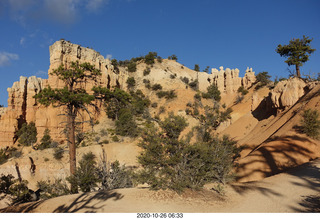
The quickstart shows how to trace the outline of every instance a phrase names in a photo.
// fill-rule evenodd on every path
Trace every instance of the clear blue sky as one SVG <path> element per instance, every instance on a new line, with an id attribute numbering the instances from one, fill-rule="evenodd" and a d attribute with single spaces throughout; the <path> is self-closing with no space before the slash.
<path id="1" fill-rule="evenodd" d="M 164 58 L 176 53 L 179 62 L 190 68 L 199 63 L 201 71 L 207 66 L 218 68 L 222 66 L 232 68 L 239 68 L 242 77 L 248 65 L 257 73 L 267 70 L 271 76 L 288 77 L 287 65 L 284 58 L 279 56 L 275 51 L 278 44 L 287 44 L 291 38 L 301 38 L 304 34 L 314 39 L 311 45 L 317 50 L 300 70 L 304 73 L 320 73 L 320 0 L 314 0 L 220 0 L 114 0 L 0 0 L 0 24 L 1 28 L 0 39 L 0 104 L 7 106 L 7 88 L 12 86 L 14 81 L 18 81 L 20 76 L 36 76 L 46 78 L 49 65 L 49 45 L 62 38 L 83 46 L 92 48 L 98 51 L 103 55 L 122 60 L 146 54 L 150 51 L 155 51 Z"/>

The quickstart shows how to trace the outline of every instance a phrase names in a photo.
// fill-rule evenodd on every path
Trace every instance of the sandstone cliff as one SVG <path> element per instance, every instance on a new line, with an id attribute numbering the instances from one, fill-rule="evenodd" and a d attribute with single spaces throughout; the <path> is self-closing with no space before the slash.
<path id="1" fill-rule="evenodd" d="M 207 88 L 210 84 L 215 84 L 222 93 L 222 96 L 228 96 L 227 100 L 232 101 L 230 94 L 236 95 L 238 87 L 242 86 L 248 89 L 255 81 L 254 71 L 248 68 L 244 77 L 239 77 L 239 70 L 220 67 L 220 70 L 212 69 L 212 74 L 201 72 L 197 72 L 185 67 L 177 62 L 172 60 L 166 60 L 162 63 L 157 63 L 152 67 L 150 75 L 146 76 L 142 73 L 146 66 L 143 62 L 138 63 L 136 73 L 130 73 L 124 68 L 120 68 L 119 72 L 114 71 L 114 67 L 109 60 L 104 58 L 100 53 L 88 48 L 82 47 L 64 40 L 60 40 L 50 46 L 50 66 L 48 72 L 48 79 L 42 79 L 34 76 L 27 78 L 22 76 L 19 82 L 15 82 L 11 88 L 8 88 L 8 107 L 0 110 L 0 147 L 14 144 L 17 140 L 16 133 L 24 122 L 35 122 L 38 132 L 38 140 L 40 140 L 45 129 L 49 128 L 52 138 L 57 141 L 62 142 L 65 138 L 63 134 L 65 118 L 59 115 L 64 114 L 64 109 L 50 107 L 46 108 L 37 103 L 33 96 L 39 92 L 45 87 L 60 88 L 65 84 L 55 76 L 50 74 L 53 70 L 57 68 L 62 64 L 67 67 L 73 61 L 88 62 L 100 70 L 102 74 L 97 81 L 88 81 L 80 85 L 90 93 L 93 86 L 99 85 L 110 88 L 115 87 L 126 89 L 126 81 L 128 77 L 135 77 L 137 81 L 137 89 L 145 90 L 143 80 L 146 78 L 155 83 L 160 83 L 167 89 L 176 89 L 179 94 L 183 96 L 186 85 L 178 78 L 186 77 L 193 81 L 198 80 L 199 84 L 199 90 L 205 92 Z M 94 118 L 97 119 L 102 116 L 91 108 Z M 84 113 L 81 119 L 84 121 L 89 120 L 89 117 Z M 185 109 L 185 100 L 179 110 Z M 176 75 L 176 79 L 173 83 L 171 75 Z M 103 108 L 102 103 L 97 102 L 99 108 Z M 84 125 L 81 129 L 87 129 Z"/>

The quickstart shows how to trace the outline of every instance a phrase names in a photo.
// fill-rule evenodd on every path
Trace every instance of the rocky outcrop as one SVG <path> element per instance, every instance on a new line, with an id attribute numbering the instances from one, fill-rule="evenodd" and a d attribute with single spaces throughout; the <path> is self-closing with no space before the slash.
<path id="1" fill-rule="evenodd" d="M 294 77 L 296 78 L 291 78 L 287 80 L 281 81 L 277 84 L 275 88 L 270 92 L 271 100 L 273 104 L 273 107 L 277 109 L 284 109 L 293 105 L 306 93 L 307 89 L 307 84 L 301 79 Z"/>
<path id="2" fill-rule="evenodd" d="M 61 107 L 57 108 L 51 107 L 44 107 L 37 103 L 33 96 L 38 93 L 45 87 L 60 88 L 64 86 L 64 82 L 60 80 L 55 76 L 50 74 L 53 70 L 57 68 L 62 64 L 67 67 L 72 61 L 78 61 L 81 63 L 88 62 L 101 70 L 102 75 L 98 79 L 98 81 L 88 81 L 80 86 L 89 92 L 93 92 L 91 90 L 92 86 L 102 85 L 110 88 L 119 85 L 119 81 L 123 74 L 122 72 L 116 74 L 113 70 L 113 67 L 108 59 L 104 59 L 104 57 L 92 49 L 82 47 L 63 40 L 59 40 L 50 47 L 50 61 L 49 76 L 46 80 L 32 76 L 28 78 L 24 77 L 20 77 L 20 81 L 14 83 L 12 87 L 7 89 L 9 97 L 8 100 L 8 106 L 5 110 L 1 110 L 0 123 L 0 147 L 14 144 L 17 139 L 16 133 L 21 127 L 24 122 L 35 122 L 38 133 L 38 140 L 40 140 L 45 129 L 48 128 L 53 139 L 57 141 L 62 141 L 66 138 L 63 134 L 65 118 L 60 114 L 64 114 L 64 109 Z M 89 116 L 84 115 L 82 118 L 83 121 L 89 120 Z M 97 118 L 98 114 L 93 116 Z M 91 111 L 94 112 L 93 108 Z"/>
<path id="3" fill-rule="evenodd" d="M 82 47 L 64 40 L 60 40 L 50 46 L 50 66 L 48 72 L 49 74 L 48 79 L 41 79 L 34 76 L 27 78 L 22 76 L 19 82 L 15 82 L 12 87 L 8 89 L 9 98 L 7 110 L 0 110 L 0 147 L 14 144 L 17 139 L 16 134 L 24 122 L 35 122 L 38 132 L 38 140 L 40 140 L 45 129 L 48 128 L 53 139 L 61 142 L 66 137 L 62 134 L 64 129 L 65 117 L 59 115 L 64 114 L 64 108 L 45 107 L 41 105 L 32 97 L 41 91 L 44 87 L 61 88 L 65 85 L 59 78 L 51 73 L 61 65 L 68 67 L 71 62 L 77 61 L 80 63 L 88 62 L 101 71 L 102 75 L 95 81 L 87 81 L 79 86 L 84 89 L 90 94 L 92 87 L 100 85 L 107 88 L 118 87 L 125 89 L 126 81 L 130 74 L 124 68 L 120 68 L 120 71 L 114 71 L 114 68 L 109 59 L 105 59 L 100 53 L 92 49 Z M 183 71 L 180 65 L 176 72 L 180 72 L 181 74 L 188 73 L 192 80 L 198 80 L 200 90 L 205 92 L 207 87 L 211 84 L 215 84 L 221 92 L 227 94 L 236 92 L 240 86 L 249 87 L 255 80 L 254 72 L 248 68 L 244 77 L 239 77 L 239 70 L 220 67 L 220 70 L 212 69 L 212 74 L 208 74 L 204 72 L 196 72 L 189 69 Z M 100 115 L 93 110 L 93 108 L 89 108 L 89 111 L 93 112 L 93 117 L 97 119 Z M 81 120 L 85 121 L 89 120 L 89 116 L 84 112 Z M 159 74 L 164 74 L 168 73 L 160 65 Z M 103 107 L 101 102 L 96 102 L 98 108 L 102 109 Z M 83 125 L 82 129 L 86 129 L 87 125 Z"/>
<path id="4" fill-rule="evenodd" d="M 212 83 L 216 85 L 221 92 L 230 93 L 238 92 L 237 91 L 240 86 L 242 86 L 246 88 L 250 87 L 255 81 L 256 79 L 254 73 L 251 68 L 247 68 L 245 75 L 243 78 L 239 77 L 239 69 L 234 69 L 226 68 L 225 71 L 222 65 L 219 69 L 221 69 L 220 70 L 213 68 L 211 72 L 210 78 L 212 81 Z"/>

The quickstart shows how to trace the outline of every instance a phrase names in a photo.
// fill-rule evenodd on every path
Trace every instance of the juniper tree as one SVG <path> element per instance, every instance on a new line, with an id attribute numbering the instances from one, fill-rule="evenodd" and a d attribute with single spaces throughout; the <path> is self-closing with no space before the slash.
<path id="1" fill-rule="evenodd" d="M 309 60 L 309 56 L 316 50 L 311 48 L 310 44 L 313 39 L 309 39 L 308 37 L 304 36 L 303 35 L 303 39 L 295 39 L 295 38 L 291 40 L 290 41 L 288 45 L 283 45 L 279 44 L 276 50 L 276 52 L 280 54 L 280 56 L 288 57 L 289 58 L 285 61 L 289 66 L 294 65 L 296 66 L 296 71 L 297 77 L 301 78 L 300 70 L 300 66 L 302 66 L 305 62 Z"/>
<path id="2" fill-rule="evenodd" d="M 60 65 L 57 69 L 53 70 L 50 74 L 58 77 L 62 82 L 63 80 L 65 86 L 61 88 L 52 89 L 51 87 L 45 88 L 40 92 L 34 96 L 40 104 L 47 106 L 51 105 L 55 107 L 65 107 L 66 114 L 67 120 L 67 141 L 69 146 L 70 166 L 70 174 L 74 175 L 76 171 L 76 153 L 75 134 L 76 118 L 81 110 L 85 110 L 89 113 L 86 106 L 91 105 L 95 99 L 95 96 L 88 94 L 85 89 L 81 88 L 81 84 L 88 80 L 96 80 L 99 75 L 102 73 L 92 65 L 88 63 L 84 63 L 80 64 L 77 60 L 76 62 L 71 62 L 71 66 L 65 67 L 64 65 Z M 71 185 L 72 192 L 77 192 L 77 189 L 75 185 Z"/>
<path id="3" fill-rule="evenodd" d="M 30 146 L 37 142 L 37 130 L 34 122 L 30 122 L 28 125 L 28 123 L 24 123 L 21 128 L 17 133 L 17 135 L 19 138 L 18 142 L 23 145 L 28 146 Z"/>

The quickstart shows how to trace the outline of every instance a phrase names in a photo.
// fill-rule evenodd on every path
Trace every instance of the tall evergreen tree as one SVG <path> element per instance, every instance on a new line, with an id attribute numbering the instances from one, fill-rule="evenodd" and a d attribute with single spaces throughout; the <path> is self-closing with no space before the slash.
<path id="1" fill-rule="evenodd" d="M 56 69 L 50 74 L 56 76 L 65 83 L 65 87 L 58 89 L 59 88 L 53 89 L 50 87 L 44 88 L 41 92 L 34 96 L 40 104 L 47 106 L 51 105 L 59 107 L 64 106 L 66 110 L 67 124 L 67 138 L 69 147 L 70 165 L 70 174 L 74 175 L 76 171 L 76 155 L 75 132 L 75 121 L 78 114 L 81 109 L 87 110 L 86 106 L 92 104 L 95 98 L 94 96 L 87 93 L 85 89 L 81 88 L 81 84 L 88 80 L 96 80 L 98 76 L 102 73 L 92 65 L 88 63 L 84 63 L 80 64 L 77 60 L 77 62 L 71 62 L 71 64 L 68 68 L 63 65 Z M 77 192 L 77 189 L 76 185 L 71 185 L 72 192 Z"/>
<path id="2" fill-rule="evenodd" d="M 310 44 L 313 39 L 309 39 L 308 37 L 304 36 L 303 35 L 303 39 L 295 39 L 295 38 L 291 40 L 290 41 L 288 45 L 283 45 L 279 44 L 276 50 L 276 52 L 280 54 L 280 56 L 288 57 L 289 58 L 285 61 L 289 66 L 294 65 L 296 66 L 296 73 L 297 77 L 301 78 L 300 70 L 300 66 L 302 66 L 305 62 L 309 60 L 309 56 L 316 50 L 311 48 Z"/>

